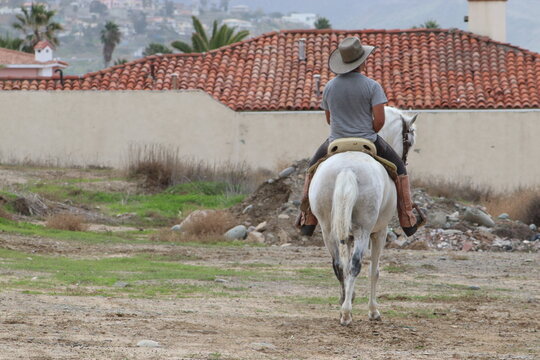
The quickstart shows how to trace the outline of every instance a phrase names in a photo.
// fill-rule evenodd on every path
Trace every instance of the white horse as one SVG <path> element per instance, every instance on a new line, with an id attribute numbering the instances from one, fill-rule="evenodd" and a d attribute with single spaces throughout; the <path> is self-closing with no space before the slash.
<path id="1" fill-rule="evenodd" d="M 379 259 L 386 240 L 388 224 L 396 211 L 396 186 L 382 165 L 367 154 L 360 152 L 342 152 L 331 157 L 320 165 L 312 180 L 309 192 L 309 198 L 312 212 L 317 218 L 321 226 L 324 242 L 332 257 L 334 272 L 341 284 L 341 325 L 349 325 L 353 319 L 351 314 L 355 280 L 360 272 L 363 257 L 371 239 L 371 251 L 369 313 L 369 320 L 380 320 L 380 314 L 377 308 L 376 295 L 376 287 L 379 274 Z M 407 116 L 399 110 L 391 107 L 385 107 L 385 124 L 378 134 L 403 158 L 404 147 L 408 151 L 415 141 L 415 128 L 413 124 L 417 115 Z"/>

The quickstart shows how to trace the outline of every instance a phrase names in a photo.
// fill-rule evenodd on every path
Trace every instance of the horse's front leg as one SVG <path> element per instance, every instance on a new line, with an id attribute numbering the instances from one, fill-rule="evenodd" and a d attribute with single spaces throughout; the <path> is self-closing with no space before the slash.
<path id="1" fill-rule="evenodd" d="M 386 241 L 387 229 L 385 229 L 371 235 L 371 250 L 370 273 L 370 286 L 369 309 L 369 319 L 373 321 L 380 321 L 381 317 L 378 309 L 378 305 L 376 299 L 376 290 L 377 284 L 379 277 L 379 260 L 385 241 Z"/>

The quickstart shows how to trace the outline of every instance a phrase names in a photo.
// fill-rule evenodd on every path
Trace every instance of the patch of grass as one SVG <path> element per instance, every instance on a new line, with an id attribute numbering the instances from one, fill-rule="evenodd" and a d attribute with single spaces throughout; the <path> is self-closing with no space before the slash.
<path id="1" fill-rule="evenodd" d="M 497 216 L 503 213 L 509 214 L 511 219 L 520 220 L 526 224 L 532 224 L 540 225 L 540 188 L 522 188 L 524 189 L 519 189 L 509 194 L 505 194 L 500 196 L 494 197 L 483 202 L 490 214 Z"/>
<path id="2" fill-rule="evenodd" d="M 119 243 L 134 242 L 133 232 L 123 234 L 117 233 L 113 234 L 109 233 L 87 232 L 76 232 L 64 230 L 50 229 L 43 226 L 22 222 L 18 222 L 0 218 L 0 230 L 9 233 L 58 239 L 60 240 L 77 241 L 92 243 Z"/>
<path id="3" fill-rule="evenodd" d="M 72 259 L 65 257 L 56 257 L 42 256 L 4 249 L 0 249 L 0 268 L 15 271 L 23 271 L 22 278 L 13 279 L 8 283 L 10 287 L 26 290 L 44 290 L 49 293 L 76 295 L 100 295 L 105 296 L 123 294 L 148 297 L 163 295 L 186 296 L 195 292 L 207 292 L 212 295 L 235 297 L 246 288 L 238 287 L 230 288 L 214 282 L 217 277 L 237 278 L 241 279 L 260 278 L 261 273 L 251 270 L 233 270 L 220 267 L 198 266 L 166 261 L 160 261 L 141 255 L 131 257 L 94 259 Z M 115 286 L 118 281 L 127 282 L 128 286 L 120 288 Z M 205 284 L 182 283 L 182 280 L 197 281 L 205 282 Z M 36 273 L 40 275 L 36 278 L 30 279 Z"/>
<path id="4" fill-rule="evenodd" d="M 395 294 L 383 294 L 377 297 L 379 298 L 377 299 L 390 301 L 413 302 L 455 302 L 485 299 L 490 298 L 486 295 L 471 291 L 468 291 L 464 293 L 452 294 L 439 294 L 417 295 Z"/>
<path id="5" fill-rule="evenodd" d="M 397 307 L 382 311 L 382 315 L 383 317 L 403 319 L 410 318 L 435 319 L 441 317 L 441 312 L 434 309 L 410 308 Z"/>
<path id="6" fill-rule="evenodd" d="M 135 213 L 141 218 L 161 216 L 168 219 L 177 217 L 179 213 L 202 208 L 227 208 L 240 202 L 244 199 L 244 195 L 229 195 L 223 192 L 216 193 L 221 184 L 211 183 L 193 183 L 189 185 L 180 186 L 181 191 L 174 188 L 170 191 L 154 194 L 128 194 L 117 192 L 89 191 L 70 185 L 66 186 L 52 183 L 38 183 L 27 188 L 28 191 L 35 192 L 48 199 L 59 201 L 69 200 L 79 204 L 102 207 L 111 215 L 123 213 Z M 203 190 L 193 193 L 188 191 L 200 186 Z"/>
<path id="7" fill-rule="evenodd" d="M 410 266 L 404 265 L 389 265 L 384 267 L 383 266 L 383 270 L 388 272 L 391 273 L 403 273 L 408 271 L 409 269 L 410 271 Z"/>
<path id="8" fill-rule="evenodd" d="M 459 181 L 452 181 L 442 178 L 434 178 L 430 177 L 429 179 L 415 178 L 413 180 L 412 187 L 424 189 L 427 193 L 433 196 L 441 197 L 469 202 L 476 202 L 485 201 L 491 199 L 494 194 L 494 190 L 488 186 L 481 186 L 474 183 L 470 179 Z"/>

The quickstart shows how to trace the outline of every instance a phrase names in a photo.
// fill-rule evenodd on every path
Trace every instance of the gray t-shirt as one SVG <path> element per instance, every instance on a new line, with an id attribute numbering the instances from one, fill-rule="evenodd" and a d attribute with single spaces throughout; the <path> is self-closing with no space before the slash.
<path id="1" fill-rule="evenodd" d="M 387 99 L 380 84 L 374 80 L 369 78 L 364 75 L 357 72 L 353 72 L 340 75 L 329 81 L 325 86 L 321 106 L 324 110 L 329 110 L 331 115 L 331 133 L 329 139 L 331 141 L 341 138 L 350 137 L 361 137 L 372 141 L 376 141 L 376 134 L 373 128 L 373 122 L 372 107 L 376 105 L 386 103 Z"/>

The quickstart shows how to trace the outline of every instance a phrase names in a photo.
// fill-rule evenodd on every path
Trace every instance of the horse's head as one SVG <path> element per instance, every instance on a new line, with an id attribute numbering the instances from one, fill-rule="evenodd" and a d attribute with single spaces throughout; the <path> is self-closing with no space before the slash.
<path id="1" fill-rule="evenodd" d="M 387 106 L 385 108 L 385 125 L 379 132 L 379 134 L 387 143 L 391 145 L 396 152 L 405 162 L 410 148 L 415 144 L 416 138 L 416 125 L 413 124 L 416 121 L 418 114 L 408 115 L 396 108 Z"/>

